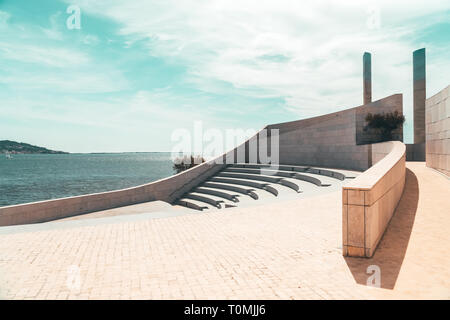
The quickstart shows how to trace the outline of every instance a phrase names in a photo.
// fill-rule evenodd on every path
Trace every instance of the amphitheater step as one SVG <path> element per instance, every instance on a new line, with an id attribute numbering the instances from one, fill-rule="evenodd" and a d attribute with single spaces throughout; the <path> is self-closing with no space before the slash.
<path id="1" fill-rule="evenodd" d="M 222 171 L 216 176 L 219 177 L 238 178 L 245 179 L 262 181 L 272 183 L 278 183 L 283 179 L 277 177 L 271 176 L 267 176 L 261 175 L 255 172 L 255 174 L 238 173 L 226 171 Z"/>
<path id="2" fill-rule="evenodd" d="M 304 166 L 284 165 L 277 165 L 265 164 L 245 163 L 239 163 L 235 164 L 230 164 L 229 167 L 244 168 L 264 168 L 276 170 L 295 171 L 293 168 L 297 168 L 297 171 L 306 170 L 310 167 L 308 166 Z"/>
<path id="3" fill-rule="evenodd" d="M 203 186 L 195 189 L 195 193 L 200 193 L 217 196 L 234 202 L 239 202 L 239 194 L 230 192 L 228 191 L 220 191 L 216 189 Z"/>
<path id="4" fill-rule="evenodd" d="M 199 210 L 218 208 L 217 209 L 246 205 L 250 198 L 257 200 L 272 197 L 266 193 L 276 196 L 282 195 L 285 193 L 289 194 L 293 190 L 298 193 L 304 192 L 307 194 L 318 192 L 318 187 L 336 186 L 340 184 L 334 179 L 341 180 L 348 179 L 357 176 L 358 172 L 342 170 L 331 170 L 306 166 L 290 165 L 284 165 L 274 166 L 262 164 L 246 164 L 242 163 L 227 166 L 221 171 L 184 195 L 177 203 L 187 207 Z"/>
<path id="5" fill-rule="evenodd" d="M 247 195 L 256 200 L 258 199 L 258 195 L 254 192 L 254 189 L 248 188 L 244 188 L 236 186 L 231 184 L 221 183 L 206 182 L 202 185 L 205 187 L 218 189 L 232 191 L 246 195 Z"/>
<path id="6" fill-rule="evenodd" d="M 317 186 L 322 187 L 326 187 L 332 185 L 330 184 L 324 183 L 319 179 L 315 177 L 305 174 L 295 173 L 295 174 L 293 177 L 293 178 L 311 183 L 315 184 Z"/>
<path id="7" fill-rule="evenodd" d="M 326 169 L 317 168 L 313 168 L 313 167 L 306 170 L 306 173 L 310 173 L 326 176 L 340 180 L 344 180 L 348 177 L 342 173 Z"/>
<path id="8" fill-rule="evenodd" d="M 278 176 L 290 178 L 291 176 L 292 178 L 295 173 L 295 172 L 288 170 L 275 169 L 267 168 L 245 168 L 231 167 L 227 167 L 223 172 L 244 173 L 257 174 L 273 176 Z"/>
<path id="9" fill-rule="evenodd" d="M 242 179 L 237 179 L 225 177 L 213 177 L 208 181 L 215 182 L 232 184 L 243 185 L 259 189 L 265 190 L 271 193 L 276 196 L 278 196 L 278 190 L 277 190 L 266 183 L 260 183 L 253 181 Z"/>
<path id="10" fill-rule="evenodd" d="M 182 198 L 176 202 L 176 204 L 187 207 L 191 209 L 202 211 L 206 209 L 210 209 L 210 207 L 204 203 L 200 201 L 193 200 L 193 199 Z"/>
<path id="11" fill-rule="evenodd" d="M 213 201 L 216 201 L 216 207 L 219 209 L 229 208 L 232 207 L 236 207 L 236 202 L 225 199 L 224 199 L 221 197 L 209 194 L 204 196 Z M 194 193 L 192 193 L 190 194 L 198 195 L 195 191 Z"/>
<path id="12" fill-rule="evenodd" d="M 223 171 L 217 176 L 222 177 L 238 178 L 242 179 L 257 180 L 283 185 L 296 191 L 299 192 L 299 186 L 294 183 L 283 178 L 277 178 L 279 177 L 258 174 L 259 170 L 255 169 L 252 174 L 243 173 L 227 171 Z M 290 173 L 289 177 L 295 175 L 295 173 Z M 248 170 L 247 168 L 243 170 Z M 273 172 L 276 173 L 276 171 Z"/>
<path id="13" fill-rule="evenodd" d="M 308 172 L 326 176 L 341 180 L 353 178 L 356 177 L 352 174 L 345 174 L 336 170 L 324 169 L 320 168 L 316 168 L 308 166 L 288 165 L 282 165 L 258 164 L 232 164 L 227 168 L 248 168 L 274 170 L 292 171 L 299 172 Z"/>
<path id="14" fill-rule="evenodd" d="M 218 200 L 216 199 L 212 196 L 207 196 L 193 192 L 184 195 L 184 198 L 190 199 L 206 203 L 218 208 L 222 207 L 219 205 L 225 200 Z"/>
<path id="15" fill-rule="evenodd" d="M 291 178 L 301 180 L 312 183 L 318 186 L 328 186 L 331 184 L 324 183 L 319 179 L 312 176 L 308 176 L 308 174 L 302 174 L 295 172 L 290 171 L 274 170 L 263 168 L 259 169 L 255 168 L 250 169 L 246 168 L 235 168 L 231 167 L 226 169 L 225 173 L 246 173 L 264 176 L 280 176 L 286 178 Z M 283 179 L 279 182 L 282 183 Z"/>
<path id="16" fill-rule="evenodd" d="M 283 179 L 279 182 L 283 185 L 294 190 L 298 193 L 299 193 L 303 192 L 301 191 L 299 186 L 293 182 L 285 179 Z"/>

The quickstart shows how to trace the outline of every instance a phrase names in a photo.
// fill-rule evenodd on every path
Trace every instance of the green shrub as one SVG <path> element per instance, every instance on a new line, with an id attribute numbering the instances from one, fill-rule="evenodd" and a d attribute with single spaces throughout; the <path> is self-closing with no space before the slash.
<path id="1" fill-rule="evenodd" d="M 365 119 L 367 123 L 367 127 L 375 130 L 379 132 L 382 141 L 387 141 L 392 140 L 392 132 L 397 129 L 401 127 L 405 121 L 405 117 L 397 111 L 393 112 L 380 114 L 376 114 L 368 113 Z"/>
<path id="2" fill-rule="evenodd" d="M 205 162 L 204 158 L 200 156 L 188 156 L 184 155 L 184 156 L 175 158 L 174 160 L 173 169 L 178 173 L 193 167 L 201 163 Z"/>

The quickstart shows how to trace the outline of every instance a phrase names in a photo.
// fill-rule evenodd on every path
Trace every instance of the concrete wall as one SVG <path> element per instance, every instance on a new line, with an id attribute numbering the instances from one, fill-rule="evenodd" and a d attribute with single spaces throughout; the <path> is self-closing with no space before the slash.
<path id="1" fill-rule="evenodd" d="M 343 208 L 342 212 L 343 222 L 343 256 L 369 257 L 373 255 L 380 240 L 395 210 L 403 192 L 405 181 L 405 174 L 406 148 L 404 144 L 396 141 L 372 144 L 372 158 L 374 162 L 373 166 L 355 179 L 343 186 Z"/>
<path id="2" fill-rule="evenodd" d="M 370 145 L 357 145 L 357 142 L 371 141 L 370 135 L 364 131 L 365 117 L 369 112 L 378 113 L 398 111 L 402 114 L 402 94 L 396 94 L 369 104 L 317 117 L 291 122 L 269 125 L 267 129 L 279 129 L 280 141 L 280 163 L 289 164 L 311 165 L 336 168 L 348 169 L 365 170 L 372 165 Z M 403 133 L 401 128 L 394 135 L 401 140 Z"/>
<path id="3" fill-rule="evenodd" d="M 446 88 L 430 98 L 426 100 L 426 111 L 425 115 L 426 123 L 426 165 L 450 176 L 450 96 L 450 86 L 447 86 Z"/>

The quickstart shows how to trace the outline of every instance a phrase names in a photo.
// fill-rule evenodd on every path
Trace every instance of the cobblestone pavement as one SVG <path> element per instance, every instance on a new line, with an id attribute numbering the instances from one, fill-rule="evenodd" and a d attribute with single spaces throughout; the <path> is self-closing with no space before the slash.
<path id="1" fill-rule="evenodd" d="M 335 192 L 311 198 L 280 201 L 259 206 L 152 219 L 148 218 L 133 219 L 133 214 L 121 219 L 105 218 L 52 223 L 22 227 L 0 228 L 0 297 L 7 299 L 334 299 L 411 298 L 450 298 L 450 255 L 448 249 L 450 242 L 450 180 L 419 163 L 408 163 L 407 184 L 404 195 L 373 259 L 343 258 L 341 252 L 341 192 Z M 366 287 L 368 265 L 379 265 L 381 272 L 381 288 Z"/>

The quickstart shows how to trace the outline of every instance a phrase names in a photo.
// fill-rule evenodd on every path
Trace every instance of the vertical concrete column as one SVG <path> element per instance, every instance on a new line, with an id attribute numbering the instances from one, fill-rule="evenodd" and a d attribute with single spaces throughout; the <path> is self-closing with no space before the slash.
<path id="1" fill-rule="evenodd" d="M 363 56 L 363 104 L 367 104 L 372 102 L 372 94 L 371 67 L 371 54 L 367 52 L 365 52 Z"/>
<path id="2" fill-rule="evenodd" d="M 426 90 L 426 61 L 425 48 L 423 48 L 413 52 L 413 97 L 414 119 L 414 143 L 416 144 L 425 142 L 425 112 Z"/>

